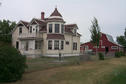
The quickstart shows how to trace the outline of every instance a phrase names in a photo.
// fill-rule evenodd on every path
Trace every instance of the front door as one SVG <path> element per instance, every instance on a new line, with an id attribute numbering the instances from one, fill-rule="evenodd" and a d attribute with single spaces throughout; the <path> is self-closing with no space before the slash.
<path id="1" fill-rule="evenodd" d="M 20 42 L 16 41 L 16 49 L 19 49 L 19 43 Z"/>

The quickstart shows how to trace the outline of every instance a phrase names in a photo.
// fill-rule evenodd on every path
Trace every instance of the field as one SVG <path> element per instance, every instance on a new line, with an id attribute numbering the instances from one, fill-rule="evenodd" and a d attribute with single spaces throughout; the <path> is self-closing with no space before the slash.
<path id="1" fill-rule="evenodd" d="M 57 60 L 57 58 L 48 58 L 32 59 L 28 59 L 28 63 L 29 67 L 23 77 L 22 80 L 20 80 L 14 83 L 8 83 L 11 84 L 126 84 L 126 80 L 125 82 L 126 76 L 125 77 L 126 71 L 126 57 L 116 58 L 109 59 L 102 61 L 95 60 L 95 61 L 82 62 L 78 63 L 78 58 L 74 57 L 75 58 L 70 58 L 66 59 L 66 63 L 55 63 L 55 60 Z M 67 63 L 67 61 L 70 61 L 70 63 Z"/>

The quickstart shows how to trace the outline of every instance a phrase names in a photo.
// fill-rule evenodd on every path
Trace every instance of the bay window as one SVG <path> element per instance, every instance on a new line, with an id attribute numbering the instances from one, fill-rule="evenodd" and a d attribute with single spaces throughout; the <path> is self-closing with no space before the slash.
<path id="1" fill-rule="evenodd" d="M 52 24 L 49 24 L 49 33 L 52 33 Z"/>
<path id="2" fill-rule="evenodd" d="M 64 25 L 62 23 L 61 28 L 61 32 L 63 35 L 64 31 Z"/>
<path id="3" fill-rule="evenodd" d="M 64 41 L 61 41 L 61 50 L 65 49 L 64 48 Z"/>
<path id="4" fill-rule="evenodd" d="M 59 42 L 60 41 L 56 40 L 54 42 L 54 48 L 55 50 L 59 50 Z"/>
<path id="5" fill-rule="evenodd" d="M 48 43 L 48 50 L 52 50 L 52 40 L 49 40 Z"/>
<path id="6" fill-rule="evenodd" d="M 59 24 L 55 24 L 55 33 L 59 33 Z"/>

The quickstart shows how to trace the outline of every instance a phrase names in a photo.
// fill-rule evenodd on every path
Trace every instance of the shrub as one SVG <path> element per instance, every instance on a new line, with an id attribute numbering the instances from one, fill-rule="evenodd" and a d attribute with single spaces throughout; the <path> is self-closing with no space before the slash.
<path id="1" fill-rule="evenodd" d="M 120 58 L 121 57 L 121 53 L 119 52 L 115 52 L 115 56 L 116 58 Z"/>
<path id="2" fill-rule="evenodd" d="M 26 64 L 26 57 L 21 55 L 16 49 L 10 46 L 4 46 L 0 47 L 0 82 L 11 82 L 16 81 L 20 79 L 21 79 L 26 67 L 27 67 Z"/>
<path id="3" fill-rule="evenodd" d="M 104 55 L 101 53 L 97 54 L 99 55 L 99 60 L 104 60 Z"/>
<path id="4" fill-rule="evenodd" d="M 121 56 L 125 56 L 125 53 L 122 51 L 120 51 L 120 54 Z"/>

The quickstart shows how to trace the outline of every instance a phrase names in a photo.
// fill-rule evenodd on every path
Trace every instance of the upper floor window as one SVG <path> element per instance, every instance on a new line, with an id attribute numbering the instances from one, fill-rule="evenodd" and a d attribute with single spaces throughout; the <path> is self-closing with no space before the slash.
<path id="1" fill-rule="evenodd" d="M 32 33 L 32 26 L 30 26 L 30 33 Z"/>
<path id="2" fill-rule="evenodd" d="M 54 42 L 54 48 L 55 50 L 59 50 L 59 42 L 60 41 L 56 40 Z"/>
<path id="3" fill-rule="evenodd" d="M 59 24 L 55 24 L 55 33 L 59 33 Z"/>
<path id="4" fill-rule="evenodd" d="M 22 34 L 22 27 L 20 27 L 19 30 L 19 34 Z"/>
<path id="5" fill-rule="evenodd" d="M 49 24 L 49 33 L 52 33 L 52 24 Z"/>
<path id="6" fill-rule="evenodd" d="M 75 30 L 77 29 L 74 29 L 74 33 L 75 35 L 77 31 Z"/>
<path id="7" fill-rule="evenodd" d="M 77 50 L 77 43 L 75 41 L 73 44 L 73 50 Z"/>
<path id="8" fill-rule="evenodd" d="M 61 32 L 63 35 L 64 31 L 64 25 L 62 23 L 61 28 Z"/>
<path id="9" fill-rule="evenodd" d="M 36 33 L 39 32 L 39 27 L 40 26 L 36 25 Z"/>
<path id="10" fill-rule="evenodd" d="M 48 50 L 52 50 L 52 40 L 49 40 L 48 43 Z"/>

